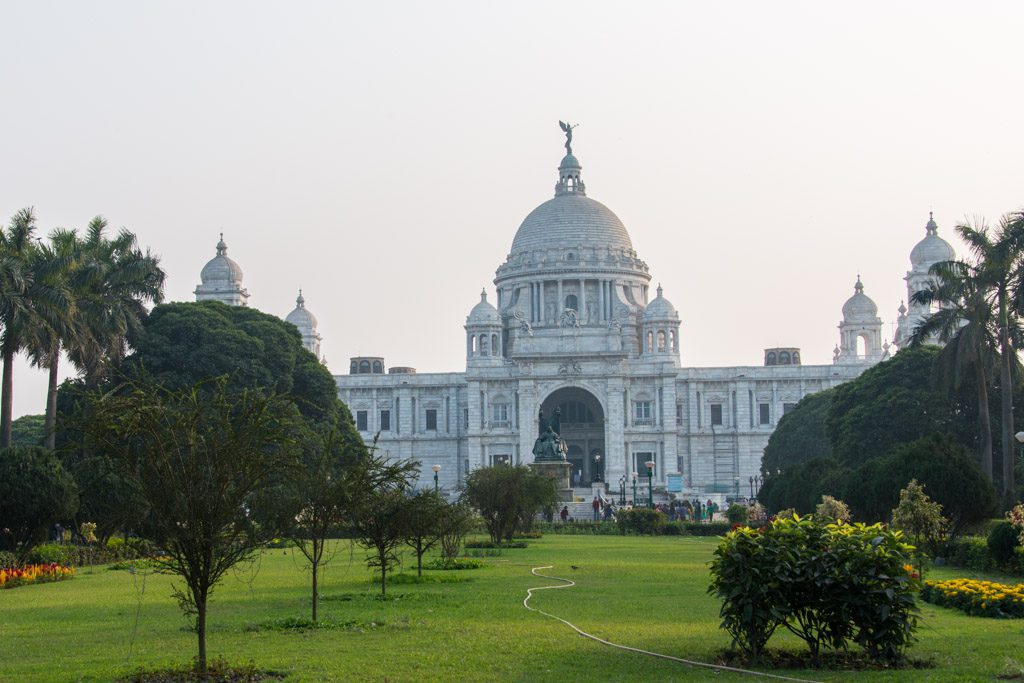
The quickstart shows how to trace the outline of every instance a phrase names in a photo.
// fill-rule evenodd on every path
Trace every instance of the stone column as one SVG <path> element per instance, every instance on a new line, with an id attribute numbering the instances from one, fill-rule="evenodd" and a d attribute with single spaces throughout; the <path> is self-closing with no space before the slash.
<path id="1" fill-rule="evenodd" d="M 606 282 L 603 280 L 598 280 L 599 300 L 599 310 L 598 321 L 603 322 L 606 318 L 606 310 L 605 312 L 606 302 L 605 294 Z"/>
<path id="2" fill-rule="evenodd" d="M 587 316 L 585 285 L 585 280 L 581 278 L 579 281 L 580 293 L 578 301 L 578 318 L 581 322 L 585 321 L 589 324 L 590 320 L 584 317 Z"/>

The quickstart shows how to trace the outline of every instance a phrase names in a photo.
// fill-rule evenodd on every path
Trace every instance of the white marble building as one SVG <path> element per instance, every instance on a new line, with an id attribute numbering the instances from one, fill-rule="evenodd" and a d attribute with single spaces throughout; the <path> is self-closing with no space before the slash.
<path id="1" fill-rule="evenodd" d="M 690 369 L 680 364 L 680 318 L 659 285 L 652 298 L 648 268 L 635 251 L 626 228 L 611 210 L 587 196 L 579 161 L 569 152 L 559 164 L 554 196 L 531 212 L 516 231 L 508 257 L 496 270 L 494 305 L 484 290 L 466 318 L 466 371 L 422 374 L 409 367 L 385 367 L 384 357 L 352 357 L 349 374 L 335 376 L 340 398 L 349 405 L 361 433 L 368 442 L 379 432 L 379 445 L 389 456 L 418 459 L 426 473 L 439 464 L 442 486 L 456 489 L 471 469 L 498 463 L 530 463 L 539 414 L 561 409 L 562 437 L 567 441 L 574 474 L 584 486 L 599 476 L 617 491 L 622 476 L 646 485 L 646 463 L 653 460 L 655 487 L 674 487 L 681 479 L 682 493 L 747 495 L 769 437 L 782 415 L 806 395 L 848 381 L 889 354 L 875 303 L 866 295 L 858 275 L 852 296 L 844 303 L 832 365 L 801 365 L 799 348 L 765 348 L 764 365 Z M 240 266 L 228 258 L 222 238 L 215 258 L 204 267 L 196 300 L 215 299 L 234 306 L 248 304 Z M 921 287 L 933 262 L 952 258 L 953 252 L 930 219 L 925 238 L 912 251 L 907 293 Z M 300 290 L 296 308 L 285 318 L 299 329 L 306 347 L 319 357 L 321 338 Z M 897 340 L 901 342 L 925 312 L 912 308 L 908 316 L 902 310 Z"/>
<path id="2" fill-rule="evenodd" d="M 380 432 L 380 446 L 392 456 L 419 459 L 426 470 L 438 463 L 443 485 L 456 488 L 470 469 L 501 462 L 530 463 L 539 413 L 561 408 L 562 435 L 569 445 L 568 457 L 584 485 L 599 475 L 617 492 L 621 476 L 626 476 L 630 499 L 633 471 L 646 483 L 645 462 L 655 461 L 655 487 L 669 484 L 669 475 L 680 474 L 684 492 L 748 495 L 750 478 L 758 473 L 763 449 L 779 418 L 805 395 L 848 381 L 888 354 L 876 305 L 865 294 L 858 276 L 853 296 L 845 303 L 834 364 L 801 366 L 799 349 L 766 349 L 765 365 L 690 369 L 680 364 L 680 318 L 659 285 L 651 297 L 651 274 L 634 249 L 626 228 L 611 210 L 587 196 L 579 162 L 570 152 L 559 164 L 555 196 L 529 214 L 516 232 L 507 259 L 496 269 L 494 305 L 483 291 L 466 320 L 466 372 L 418 374 L 410 368 L 384 368 L 383 358 L 352 358 L 351 374 L 336 376 L 340 397 L 349 405 L 366 440 Z"/>

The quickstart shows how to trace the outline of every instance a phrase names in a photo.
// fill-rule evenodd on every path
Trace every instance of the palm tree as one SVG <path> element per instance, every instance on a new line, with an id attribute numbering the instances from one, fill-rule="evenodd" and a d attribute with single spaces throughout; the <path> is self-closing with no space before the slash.
<path id="1" fill-rule="evenodd" d="M 84 285 L 78 305 L 82 331 L 66 348 L 70 359 L 83 374 L 87 385 L 96 386 L 128 352 L 128 338 L 141 330 L 142 324 L 148 314 L 147 303 L 160 303 L 163 299 L 164 272 L 159 266 L 159 258 L 138 247 L 136 235 L 123 228 L 114 239 L 108 239 L 105 233 L 107 221 L 98 215 L 90 223 L 80 244 Z"/>
<path id="2" fill-rule="evenodd" d="M 912 333 L 911 345 L 920 345 L 936 338 L 944 344 L 937 358 L 936 371 L 939 382 L 951 391 L 959 391 L 966 379 L 973 377 L 977 388 L 979 432 L 980 443 L 979 464 L 989 481 L 993 480 L 993 451 L 988 392 L 990 375 L 997 362 L 998 343 L 993 312 L 976 276 L 976 270 L 972 265 L 958 261 L 947 261 L 934 264 L 929 272 L 936 277 L 925 289 L 914 293 L 911 298 L 913 302 L 925 305 L 937 303 L 942 306 L 927 316 Z"/>
<path id="3" fill-rule="evenodd" d="M 1022 303 L 1024 271 L 1021 255 L 1024 250 L 1024 214 L 1017 212 L 1004 215 L 993 234 L 983 221 L 976 221 L 976 227 L 964 222 L 955 228 L 974 256 L 978 284 L 995 316 L 998 334 L 1000 365 L 1001 441 L 1003 485 L 1003 495 L 1009 500 L 1014 493 L 1013 369 L 1020 364 L 1015 349 L 1020 348 L 1019 319 L 1024 310 Z"/>
<path id="4" fill-rule="evenodd" d="M 2 386 L 0 390 L 0 447 L 10 447 L 13 397 L 13 361 L 16 354 L 24 349 L 38 346 L 47 327 L 58 328 L 61 320 L 74 310 L 58 263 L 41 258 L 34 236 L 35 218 L 33 210 L 29 207 L 15 214 L 7 231 L 0 228 L 0 324 L 3 328 L 0 338 L 0 355 L 2 359 Z"/>
<path id="5" fill-rule="evenodd" d="M 67 315 L 42 326 L 28 350 L 33 365 L 48 370 L 48 385 L 45 416 L 45 428 L 44 447 L 51 449 L 55 448 L 56 412 L 59 362 L 63 346 L 72 346 L 81 343 L 82 336 L 88 332 L 82 325 L 82 320 L 75 310 L 68 310 Z M 77 302 L 88 284 L 88 272 L 82 266 L 82 257 L 80 244 L 75 231 L 59 229 L 50 234 L 50 245 L 40 243 L 38 261 L 59 270 L 73 300 Z"/>

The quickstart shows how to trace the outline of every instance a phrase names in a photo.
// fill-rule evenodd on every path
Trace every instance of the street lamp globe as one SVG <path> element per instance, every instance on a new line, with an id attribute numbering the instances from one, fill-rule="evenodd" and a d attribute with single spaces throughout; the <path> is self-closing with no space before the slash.
<path id="1" fill-rule="evenodd" d="M 1018 442 L 1023 443 L 1024 443 L 1024 431 L 1020 431 L 1015 434 L 1014 437 Z"/>
<path id="2" fill-rule="evenodd" d="M 440 464 L 436 464 L 431 467 L 434 474 L 435 493 L 439 493 L 439 473 L 442 468 Z"/>
<path id="3" fill-rule="evenodd" d="M 435 474 L 440 472 L 442 468 L 442 466 L 438 464 L 434 464 L 431 469 Z"/>

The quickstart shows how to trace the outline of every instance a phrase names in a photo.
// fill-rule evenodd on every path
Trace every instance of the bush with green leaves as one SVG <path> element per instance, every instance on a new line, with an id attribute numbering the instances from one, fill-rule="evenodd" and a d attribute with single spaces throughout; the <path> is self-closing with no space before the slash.
<path id="1" fill-rule="evenodd" d="M 900 532 L 877 525 L 826 523 L 809 518 L 792 517 L 778 520 L 758 530 L 743 526 L 727 534 L 716 550 L 711 565 L 712 581 L 708 591 L 722 600 L 722 627 L 732 635 L 735 646 L 752 659 L 760 658 L 769 639 L 781 626 L 806 642 L 812 657 L 817 661 L 823 649 L 846 649 L 852 642 L 860 645 L 872 658 L 889 662 L 900 661 L 917 625 L 914 593 L 919 587 L 919 580 L 905 569 L 912 549 L 902 541 Z"/>
<path id="2" fill-rule="evenodd" d="M 1007 565 L 1013 559 L 1015 550 L 1019 544 L 1018 534 L 1011 522 L 1001 521 L 992 526 L 987 539 L 987 546 L 993 560 L 998 566 Z"/>
<path id="3" fill-rule="evenodd" d="M 656 535 L 662 533 L 667 521 L 667 516 L 659 510 L 651 508 L 632 508 L 619 510 L 616 521 L 622 534 L 632 533 L 640 535 Z"/>
<path id="4" fill-rule="evenodd" d="M 824 521 L 837 522 L 849 522 L 851 519 L 851 515 L 848 505 L 842 501 L 829 495 L 823 495 L 820 503 L 816 506 L 814 515 Z"/>
<path id="5" fill-rule="evenodd" d="M 550 508 L 558 501 L 558 486 L 556 481 L 525 466 L 499 465 L 475 469 L 467 476 L 463 498 L 464 502 L 478 511 L 493 542 L 499 544 L 511 540 L 517 532 L 529 530 L 537 513 Z"/>
<path id="6" fill-rule="evenodd" d="M 745 524 L 748 520 L 748 507 L 732 502 L 726 511 L 726 519 L 732 524 Z"/>
<path id="7" fill-rule="evenodd" d="M 79 507 L 78 489 L 73 479 L 52 452 L 39 446 L 14 446 L 0 450 L 0 550 L 7 550 L 17 555 L 20 561 L 24 561 L 33 545 L 46 539 L 48 530 L 57 522 L 68 523 Z"/>

